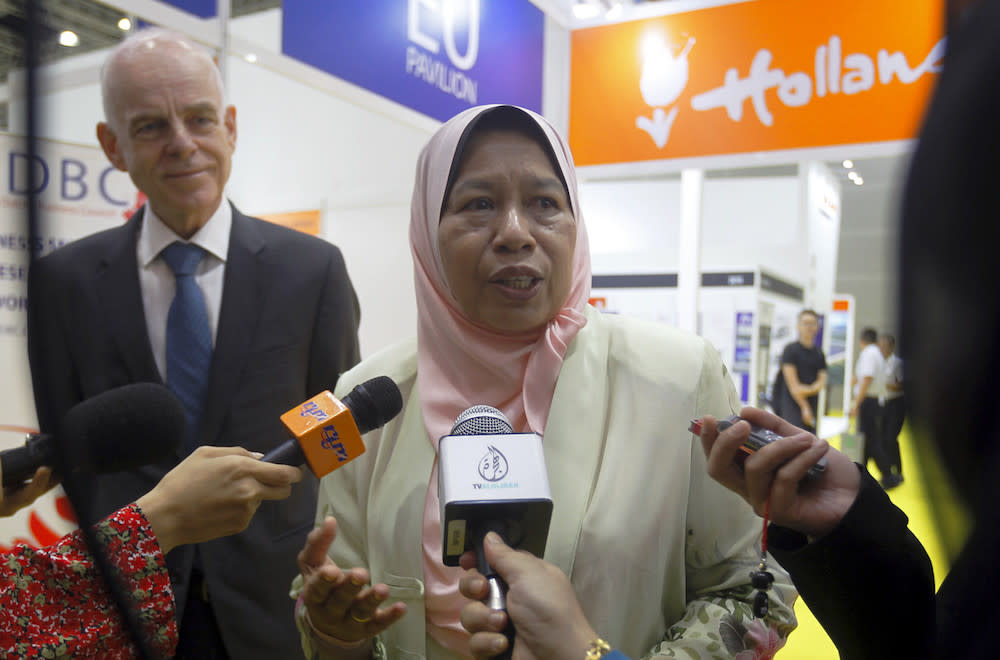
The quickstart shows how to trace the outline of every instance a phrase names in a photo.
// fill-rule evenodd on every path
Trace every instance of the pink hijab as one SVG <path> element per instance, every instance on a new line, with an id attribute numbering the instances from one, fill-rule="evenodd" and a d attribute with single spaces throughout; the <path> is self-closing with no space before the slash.
<path id="1" fill-rule="evenodd" d="M 516 432 L 532 431 L 543 434 L 563 358 L 574 336 L 586 323 L 583 311 L 589 299 L 591 278 L 589 246 L 580 208 L 574 166 L 568 147 L 547 120 L 530 111 L 516 108 L 541 129 L 565 182 L 577 227 L 570 294 L 560 310 L 543 330 L 522 334 L 503 334 L 475 325 L 465 317 L 446 281 L 437 243 L 437 231 L 449 176 L 460 142 L 470 124 L 497 106 L 480 106 L 464 111 L 444 124 L 431 138 L 419 156 L 411 208 L 410 241 L 414 262 L 418 325 L 417 381 L 420 405 L 429 439 L 436 451 L 439 438 L 448 433 L 458 415 L 474 404 L 495 406 L 507 416 Z M 425 505 L 423 541 L 426 615 L 429 635 L 448 648 L 468 656 L 468 635 L 459 623 L 459 612 L 465 601 L 457 588 L 463 569 L 445 567 L 441 560 L 441 536 L 436 464 L 435 460 Z"/>

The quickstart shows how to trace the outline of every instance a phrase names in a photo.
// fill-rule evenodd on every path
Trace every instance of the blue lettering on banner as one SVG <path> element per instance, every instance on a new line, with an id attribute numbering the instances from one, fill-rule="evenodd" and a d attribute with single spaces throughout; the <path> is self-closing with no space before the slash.
<path id="1" fill-rule="evenodd" d="M 60 158 L 57 169 L 39 155 L 33 155 L 30 161 L 27 153 L 11 151 L 8 156 L 8 174 L 7 191 L 13 195 L 21 195 L 26 196 L 31 193 L 38 195 L 44 193 L 50 184 L 53 171 L 58 172 L 60 193 L 61 199 L 67 201 L 80 201 L 86 198 L 91 189 L 87 182 L 88 170 L 84 162 L 71 158 Z M 108 189 L 108 175 L 119 171 L 110 165 L 101 170 L 97 178 L 97 189 L 101 197 L 110 204 L 117 206 L 129 206 L 129 201 L 112 197 Z M 34 167 L 35 183 L 34 190 L 28 190 L 29 167 Z"/>
<path id="2" fill-rule="evenodd" d="M 0 263 L 0 281 L 26 281 L 28 273 L 28 266 L 24 264 Z"/>
<path id="3" fill-rule="evenodd" d="M 7 311 L 14 311 L 19 312 L 26 311 L 28 300 L 26 296 L 9 294 L 7 295 L 0 295 L 0 309 Z"/>
<path id="4" fill-rule="evenodd" d="M 339 435 L 334 425 L 323 426 L 321 445 L 324 449 L 335 451 L 339 462 L 345 462 L 348 457 L 347 451 L 345 446 L 339 439 Z"/>
<path id="5" fill-rule="evenodd" d="M 320 2 L 313 0 L 283 0 L 283 53 L 439 120 L 445 120 L 474 104 L 511 103 L 541 112 L 544 35 L 544 14 L 528 0 L 369 0 L 364 3 Z"/>
<path id="6" fill-rule="evenodd" d="M 62 159 L 61 165 L 62 181 L 61 191 L 62 199 L 66 200 L 75 201 L 83 199 L 86 195 L 87 191 L 87 186 L 84 181 L 84 177 L 86 173 L 86 165 L 78 160 L 68 159 Z M 75 186 L 76 192 L 71 194 L 70 190 L 70 186 Z"/>

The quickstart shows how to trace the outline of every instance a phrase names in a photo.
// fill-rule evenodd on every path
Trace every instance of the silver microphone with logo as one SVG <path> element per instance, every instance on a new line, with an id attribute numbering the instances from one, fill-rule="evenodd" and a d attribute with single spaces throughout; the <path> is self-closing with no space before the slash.
<path id="1" fill-rule="evenodd" d="M 439 443 L 439 477 L 438 486 L 442 526 L 442 560 L 445 565 L 457 566 L 461 555 L 468 550 L 476 550 L 478 571 L 488 579 L 490 592 L 485 603 L 494 610 L 506 610 L 506 586 L 485 559 L 482 542 L 489 531 L 495 531 L 509 546 L 525 550 L 538 557 L 544 554 L 553 506 L 542 446 L 542 437 L 536 433 L 514 433 L 511 425 L 502 412 L 490 406 L 478 405 L 469 408 L 458 417 L 449 435 L 443 436 Z M 507 635 L 509 642 L 506 656 L 513 648 L 514 634 L 512 626 L 508 626 Z"/>

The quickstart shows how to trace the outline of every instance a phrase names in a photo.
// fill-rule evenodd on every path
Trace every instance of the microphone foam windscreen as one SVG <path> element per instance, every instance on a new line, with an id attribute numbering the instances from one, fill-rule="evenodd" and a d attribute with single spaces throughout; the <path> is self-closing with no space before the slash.
<path id="1" fill-rule="evenodd" d="M 368 380 L 358 385 L 343 398 L 342 402 L 350 411 L 361 435 L 382 426 L 397 415 L 402 409 L 402 398 L 399 388 L 393 380 L 386 376 L 379 376 Z"/>
<path id="2" fill-rule="evenodd" d="M 70 409 L 61 423 L 59 436 L 64 449 L 72 452 L 71 467 L 99 472 L 115 472 L 161 461 L 173 455 L 186 431 L 186 420 L 182 404 L 166 387 L 155 383 L 135 383 L 109 390 L 85 400 Z"/>
<path id="3" fill-rule="evenodd" d="M 473 405 L 458 416 L 450 433 L 454 436 L 465 435 L 484 435 L 507 434 L 513 433 L 513 428 L 506 416 L 499 410 L 491 406 L 485 405 Z"/>

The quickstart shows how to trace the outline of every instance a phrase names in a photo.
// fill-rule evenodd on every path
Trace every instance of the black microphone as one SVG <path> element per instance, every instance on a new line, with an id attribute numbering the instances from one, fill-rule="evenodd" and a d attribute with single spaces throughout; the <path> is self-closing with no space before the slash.
<path id="1" fill-rule="evenodd" d="M 297 466 L 306 463 L 317 477 L 322 477 L 364 453 L 365 449 L 361 436 L 369 431 L 380 427 L 396 416 L 402 408 L 402 396 L 396 383 L 388 376 L 379 376 L 359 384 L 340 401 L 326 390 L 282 415 L 281 420 L 293 437 L 260 459 L 267 462 Z"/>
<path id="2" fill-rule="evenodd" d="M 524 549 L 538 557 L 543 557 L 552 513 L 552 502 L 540 436 L 535 433 L 516 434 L 502 412 L 490 406 L 478 405 L 469 408 L 458 417 L 449 435 L 442 437 L 439 443 L 439 496 L 441 507 L 443 563 L 457 566 L 460 555 L 468 549 L 475 549 L 478 570 L 488 580 L 489 592 L 484 602 L 492 609 L 506 611 L 507 586 L 485 558 L 484 537 L 493 530 L 511 547 Z M 504 631 L 509 647 L 499 658 L 510 658 L 516 633 L 510 618 Z"/>
<path id="3" fill-rule="evenodd" d="M 3 487 L 17 486 L 30 477 L 40 466 L 61 466 L 79 472 L 107 473 L 131 469 L 170 458 L 176 450 L 187 425 L 182 405 L 166 387 L 155 383 L 134 383 L 106 391 L 78 403 L 69 410 L 58 427 L 58 435 L 36 434 L 28 437 L 24 446 L 0 452 Z M 59 446 L 74 447 L 73 461 L 69 462 L 59 460 Z"/>

